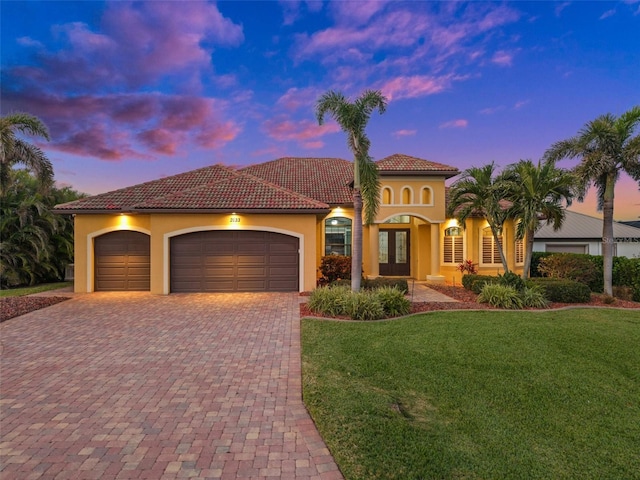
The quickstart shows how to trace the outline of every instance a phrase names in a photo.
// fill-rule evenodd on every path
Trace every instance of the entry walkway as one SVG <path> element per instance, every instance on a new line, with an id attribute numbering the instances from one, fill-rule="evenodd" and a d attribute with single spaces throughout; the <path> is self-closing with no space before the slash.
<path id="1" fill-rule="evenodd" d="M 416 281 L 409 279 L 408 284 L 409 289 L 408 298 L 415 302 L 458 302 L 458 301 L 429 287 L 426 282 Z"/>
<path id="2" fill-rule="evenodd" d="M 69 301 L 0 323 L 2 358 L 0 414 L 0 477 L 8 479 L 164 479 L 183 478 L 342 479 L 341 475 L 302 402 L 298 294 L 191 294 L 156 296 L 146 293 L 96 293 L 76 296 Z"/>

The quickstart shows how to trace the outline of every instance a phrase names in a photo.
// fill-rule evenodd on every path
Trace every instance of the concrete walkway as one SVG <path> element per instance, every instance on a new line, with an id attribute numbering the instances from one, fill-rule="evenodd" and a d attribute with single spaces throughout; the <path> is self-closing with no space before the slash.
<path id="1" fill-rule="evenodd" d="M 409 292 L 407 296 L 412 302 L 458 302 L 458 301 L 431 288 L 429 288 L 427 282 L 415 281 L 410 279 L 408 280 Z"/>
<path id="2" fill-rule="evenodd" d="M 0 374 L 0 477 L 4 479 L 134 479 L 202 478 L 339 479 L 343 478 L 302 403 L 298 294 L 204 294 L 157 296 L 146 293 L 98 293 L 74 296 L 71 300 L 0 323 L 2 367 Z"/>

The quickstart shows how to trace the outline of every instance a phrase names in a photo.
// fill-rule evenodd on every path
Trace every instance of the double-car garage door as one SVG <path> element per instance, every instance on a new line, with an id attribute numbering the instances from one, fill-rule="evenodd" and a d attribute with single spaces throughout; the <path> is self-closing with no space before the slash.
<path id="1" fill-rule="evenodd" d="M 261 231 L 235 231 L 226 230 L 189 233 L 171 238 L 170 245 L 170 292 L 210 292 L 297 291 L 299 287 L 299 242 L 297 238 L 283 234 Z"/>
<path id="2" fill-rule="evenodd" d="M 277 233 L 259 231 L 224 231 L 195 232 L 170 238 L 170 292 L 240 292 L 263 291 L 299 291 L 299 238 Z M 105 291 L 150 290 L 150 237 L 142 233 L 129 231 L 116 231 L 95 238 L 95 291 Z"/>

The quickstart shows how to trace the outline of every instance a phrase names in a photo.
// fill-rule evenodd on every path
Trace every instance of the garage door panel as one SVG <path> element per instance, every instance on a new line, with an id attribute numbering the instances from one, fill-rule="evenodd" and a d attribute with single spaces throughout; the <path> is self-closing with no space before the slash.
<path id="1" fill-rule="evenodd" d="M 125 291 L 150 290 L 150 237 L 143 233 L 131 231 L 114 231 L 94 238 L 94 278 L 96 291 Z"/>
<path id="2" fill-rule="evenodd" d="M 220 292 L 243 291 L 297 291 L 299 282 L 299 242 L 297 238 L 282 234 L 270 232 L 237 230 L 239 231 L 215 231 L 199 232 L 173 237 L 170 242 L 170 284 L 172 292 L 189 291 Z M 184 263 L 188 263 L 188 269 L 184 269 Z"/>

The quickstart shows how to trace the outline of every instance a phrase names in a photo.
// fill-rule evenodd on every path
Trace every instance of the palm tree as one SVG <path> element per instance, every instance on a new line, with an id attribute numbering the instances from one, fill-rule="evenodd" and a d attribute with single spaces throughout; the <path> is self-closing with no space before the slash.
<path id="1" fill-rule="evenodd" d="M 49 141 L 49 136 L 47 128 L 37 117 L 24 113 L 13 113 L 0 118 L 0 191 L 4 191 L 7 187 L 10 177 L 10 170 L 17 164 L 22 164 L 36 175 L 44 191 L 53 183 L 54 174 L 52 164 L 41 149 L 17 137 L 16 132 L 44 138 Z"/>
<path id="2" fill-rule="evenodd" d="M 564 158 L 580 158 L 580 163 L 573 169 L 580 186 L 578 198 L 581 202 L 592 183 L 598 189 L 598 209 L 603 211 L 603 231 L 602 240 L 604 284 L 604 292 L 612 295 L 613 236 L 614 191 L 616 182 L 621 172 L 626 172 L 635 180 L 640 181 L 640 135 L 633 136 L 635 129 L 640 123 L 640 106 L 636 106 L 616 118 L 613 114 L 605 114 L 587 123 L 574 137 L 554 143 L 544 156 L 551 161 L 557 161 Z"/>
<path id="3" fill-rule="evenodd" d="M 522 160 L 517 163 L 508 166 L 503 175 L 509 186 L 507 198 L 512 204 L 509 210 L 509 216 L 517 221 L 516 238 L 526 240 L 525 249 L 524 269 L 522 275 L 523 280 L 528 278 L 531 262 L 535 232 L 539 229 L 543 220 L 548 224 L 552 224 L 555 231 L 560 228 L 565 217 L 564 201 L 568 207 L 572 203 L 575 187 L 575 178 L 566 170 L 557 168 L 553 162 L 538 162 L 536 166 L 531 160 Z"/>
<path id="4" fill-rule="evenodd" d="M 457 219 L 462 227 L 466 229 L 466 219 L 473 215 L 482 215 L 487 221 L 491 230 L 494 241 L 497 246 L 505 273 L 509 271 L 503 247 L 500 238 L 504 224 L 508 217 L 508 211 L 503 201 L 507 192 L 506 185 L 502 175 L 493 176 L 497 165 L 493 162 L 482 167 L 471 167 L 463 172 L 461 178 L 450 187 L 447 215 Z"/>
<path id="5" fill-rule="evenodd" d="M 379 206 L 379 192 L 380 186 L 377 168 L 369 155 L 370 140 L 364 132 L 372 112 L 377 109 L 381 115 L 386 110 L 387 100 L 380 91 L 366 90 L 354 102 L 350 102 L 342 93 L 331 91 L 324 94 L 318 99 L 315 110 L 318 122 L 321 126 L 327 113 L 336 121 L 347 135 L 347 144 L 354 156 L 354 179 L 353 192 L 354 214 L 352 257 L 352 278 L 351 283 L 352 289 L 355 293 L 360 290 L 362 262 L 362 220 L 363 198 L 365 209 L 365 219 L 367 224 L 373 223 Z"/>

